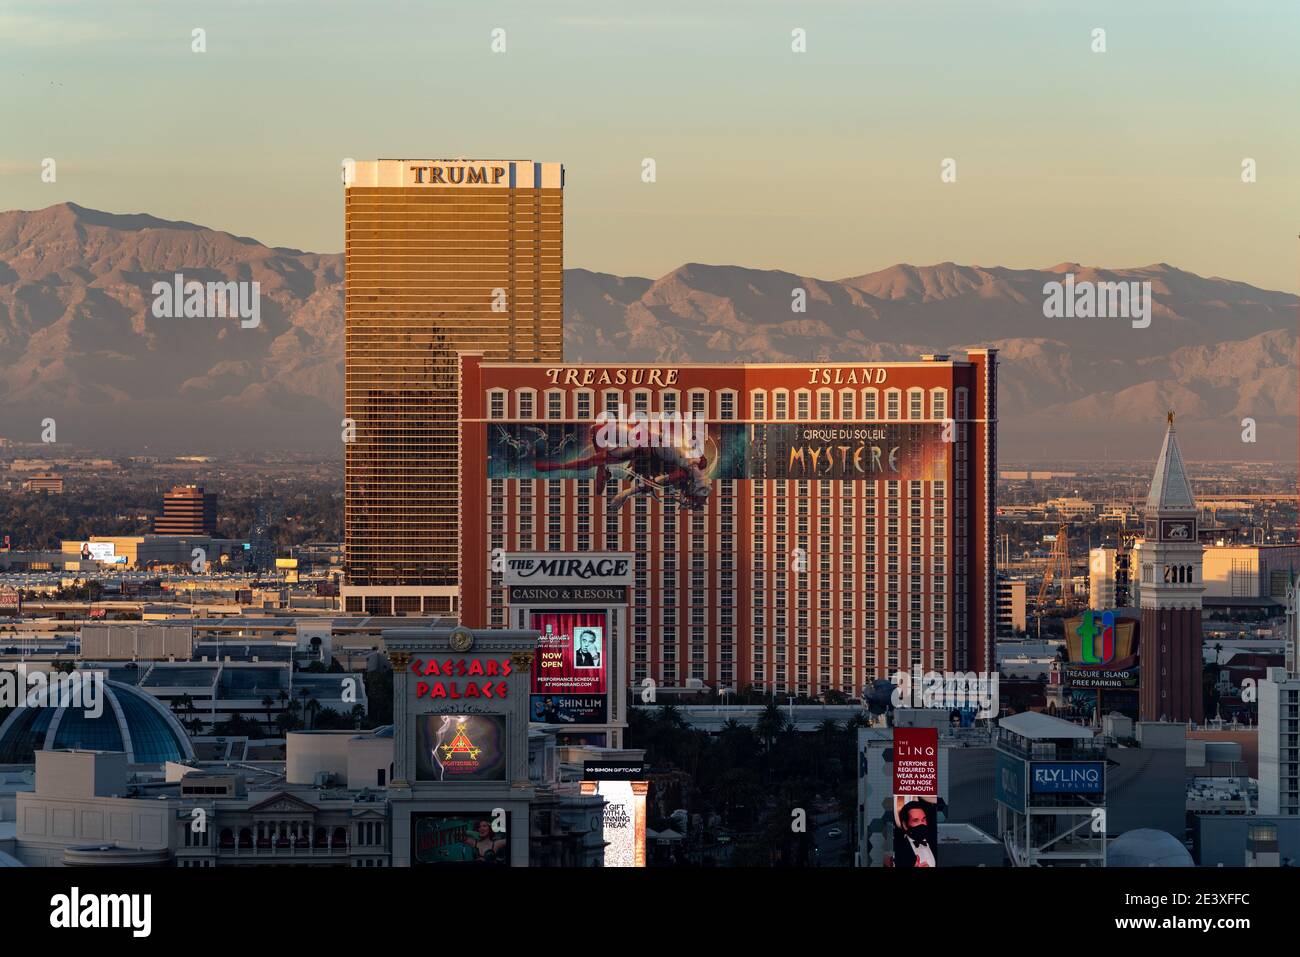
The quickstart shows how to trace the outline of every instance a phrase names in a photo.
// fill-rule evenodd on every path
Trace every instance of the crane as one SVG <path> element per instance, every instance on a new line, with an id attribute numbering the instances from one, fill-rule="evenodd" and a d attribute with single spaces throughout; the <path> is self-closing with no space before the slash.
<path id="1" fill-rule="evenodd" d="M 1061 589 L 1061 603 L 1068 606 L 1071 597 L 1067 591 L 1071 584 L 1071 570 L 1068 543 L 1068 525 L 1060 522 L 1052 551 L 1047 564 L 1037 599 L 1037 604 L 1041 610 L 1049 592 L 1054 578 L 1059 578 Z"/>

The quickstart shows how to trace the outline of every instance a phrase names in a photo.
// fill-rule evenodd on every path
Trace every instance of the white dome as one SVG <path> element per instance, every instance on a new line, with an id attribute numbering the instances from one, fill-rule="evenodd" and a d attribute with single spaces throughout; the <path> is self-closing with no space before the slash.
<path id="1" fill-rule="evenodd" d="M 1107 867 L 1192 867 L 1195 863 L 1184 845 L 1174 836 L 1164 831 L 1143 828 L 1126 832 L 1109 844 L 1107 850 Z"/>

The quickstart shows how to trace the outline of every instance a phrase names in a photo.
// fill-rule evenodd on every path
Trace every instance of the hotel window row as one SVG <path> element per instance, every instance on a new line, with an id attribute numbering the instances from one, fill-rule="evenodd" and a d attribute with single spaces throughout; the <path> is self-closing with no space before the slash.
<path id="1" fill-rule="evenodd" d="M 547 420 L 584 422 L 593 419 L 595 407 L 604 412 L 683 413 L 724 421 L 740 419 L 739 394 L 734 390 L 689 389 L 684 394 L 678 390 L 580 390 L 545 389 L 540 400 L 536 389 L 523 388 L 514 390 L 513 404 L 508 389 L 492 389 L 488 394 L 489 419 Z M 839 389 L 754 390 L 749 393 L 750 417 L 753 421 L 827 420 L 838 421 L 943 421 L 949 416 L 948 389 L 914 387 L 906 389 L 893 388 Z M 968 406 L 968 390 L 961 386 L 955 390 L 955 419 L 964 420 Z M 654 394 L 659 396 L 657 407 L 651 402 Z M 711 394 L 714 407 L 709 409 Z"/>

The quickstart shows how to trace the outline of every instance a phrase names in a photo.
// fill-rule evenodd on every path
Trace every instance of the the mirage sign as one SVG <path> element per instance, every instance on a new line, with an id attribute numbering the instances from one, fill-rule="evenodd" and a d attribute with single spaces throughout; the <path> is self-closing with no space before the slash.
<path id="1" fill-rule="evenodd" d="M 633 581 L 633 553 L 511 553 L 504 557 L 503 582 L 506 587 L 525 586 L 597 585 L 629 587 Z"/>

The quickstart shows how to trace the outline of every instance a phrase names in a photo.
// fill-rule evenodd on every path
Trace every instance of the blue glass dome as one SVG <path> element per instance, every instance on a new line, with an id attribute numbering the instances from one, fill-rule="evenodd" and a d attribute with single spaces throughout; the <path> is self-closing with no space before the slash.
<path id="1" fill-rule="evenodd" d="M 87 717 L 81 708 L 19 708 L 12 711 L 0 726 L 0 764 L 29 764 L 35 761 L 34 752 L 38 750 L 78 749 L 125 752 L 129 764 L 155 765 L 170 761 L 185 761 L 194 759 L 194 751 L 188 736 L 179 722 L 160 701 L 130 685 L 109 680 L 104 683 L 104 706 L 99 717 Z"/>
<path id="2" fill-rule="evenodd" d="M 1144 828 L 1125 832 L 1107 844 L 1106 863 L 1108 867 L 1194 867 L 1195 863 L 1190 853 L 1178 838 L 1164 831 Z"/>

